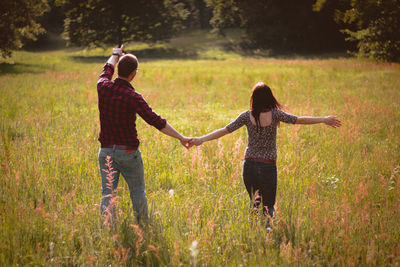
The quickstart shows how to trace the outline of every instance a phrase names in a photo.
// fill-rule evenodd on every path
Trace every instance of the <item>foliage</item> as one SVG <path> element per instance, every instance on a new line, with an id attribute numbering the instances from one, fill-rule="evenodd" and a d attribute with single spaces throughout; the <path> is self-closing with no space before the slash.
<path id="1" fill-rule="evenodd" d="M 134 40 L 137 41 L 156 41 L 168 38 L 177 31 L 183 28 L 183 22 L 189 14 L 184 3 L 176 0 L 168 0 L 160 2 L 159 0 L 143 0 L 131 1 L 117 0 L 113 1 L 101 0 L 59 0 L 59 4 L 64 7 L 66 16 L 65 25 L 65 33 L 69 40 L 70 44 L 81 46 L 100 46 L 104 44 L 119 44 Z"/>
<path id="2" fill-rule="evenodd" d="M 215 31 L 222 34 L 223 33 L 223 29 L 228 28 L 240 26 L 239 9 L 236 0 L 223 1 L 217 0 L 205 0 L 207 6 L 211 7 L 213 11 L 213 15 L 210 21 L 211 26 L 213 27 Z"/>
<path id="3" fill-rule="evenodd" d="M 65 48 L 66 42 L 62 37 L 62 33 L 64 29 L 64 22 L 65 16 L 63 11 L 60 6 L 56 5 L 56 0 L 48 0 L 49 11 L 39 18 L 37 22 L 44 28 L 44 32 L 38 36 L 36 40 L 28 40 L 23 44 L 23 48 L 27 50 L 34 51 L 42 51 L 58 49 Z"/>
<path id="4" fill-rule="evenodd" d="M 187 151 L 179 142 L 158 132 L 139 118 L 137 124 L 145 170 L 146 188 L 152 222 L 147 227 L 139 227 L 134 220 L 127 186 L 122 177 L 118 194 L 118 217 L 115 228 L 101 225 L 99 217 L 100 185 L 97 157 L 99 129 L 96 84 L 99 73 L 112 49 L 91 51 L 39 53 L 15 52 L 13 68 L 4 69 L 0 64 L 0 233 L 0 266 L 192 266 L 295 266 L 398 266 L 400 262 L 400 120 L 400 72 L 398 64 L 378 63 L 356 59 L 284 59 L 244 57 L 226 54 L 221 60 L 213 60 L 214 55 L 200 59 L 155 59 L 140 58 L 141 69 L 134 81 L 135 88 L 144 96 L 155 111 L 167 119 L 177 130 L 187 135 L 202 135 L 225 125 L 248 107 L 251 88 L 257 81 L 265 81 L 270 85 L 279 101 L 287 106 L 290 113 L 301 115 L 337 115 L 343 122 L 342 128 L 334 129 L 322 125 L 306 126 L 282 124 L 278 131 L 278 170 L 277 215 L 272 234 L 265 231 L 259 218 L 249 217 L 247 195 L 241 177 L 241 166 L 247 138 L 245 129 Z M 133 44 L 126 49 L 139 52 L 152 47 Z"/>
<path id="5" fill-rule="evenodd" d="M 63 32 L 64 26 L 65 15 L 62 8 L 58 5 L 57 4 L 57 0 L 48 0 L 48 5 L 49 3 L 50 10 L 42 16 L 39 20 L 40 24 L 45 28 L 46 32 L 57 33 L 55 34 L 60 34 Z"/>
<path id="6" fill-rule="evenodd" d="M 327 1 L 324 0 L 316 2 L 319 7 L 331 2 L 337 2 L 339 8 L 337 9 L 336 20 L 339 22 L 344 23 L 346 28 L 342 31 L 348 35 L 347 41 L 357 42 L 358 52 L 360 56 L 373 58 L 378 60 L 395 61 L 400 62 L 400 5 L 398 0 L 367 0 Z"/>
<path id="7" fill-rule="evenodd" d="M 208 0 L 194 0 L 195 8 L 197 15 L 197 19 L 199 23 L 200 28 L 202 29 L 209 28 L 210 26 L 210 22 L 212 15 L 212 9 L 208 6 L 206 2 Z"/>
<path id="8" fill-rule="evenodd" d="M 363 56 L 370 57 L 381 60 L 395 61 L 400 62 L 400 5 L 398 0 L 375 1 L 369 0 L 367 1 L 351 1 L 351 9 L 345 11 L 343 15 L 343 20 L 345 23 L 357 25 L 356 30 L 345 29 L 345 31 L 349 36 L 349 40 L 358 41 L 359 53 Z"/>
<path id="9" fill-rule="evenodd" d="M 313 0 L 302 1 L 280 0 L 263 1 L 255 0 L 232 0 L 228 1 L 216 0 L 208 0 L 209 5 L 213 6 L 214 14 L 211 22 L 214 27 L 220 30 L 229 26 L 239 25 L 245 29 L 247 34 L 246 37 L 248 43 L 252 43 L 262 47 L 276 48 L 276 47 L 293 50 L 339 50 L 343 48 L 344 43 L 344 39 L 333 20 L 333 10 L 329 8 L 325 8 L 320 12 L 314 12 L 312 8 Z"/>
<path id="10" fill-rule="evenodd" d="M 11 1 L 0 1 L 0 52 L 2 57 L 7 57 L 11 56 L 11 51 L 22 47 L 24 40 L 35 40 L 38 35 L 44 32 L 42 26 L 37 22 L 38 18 L 44 14 L 49 8 L 47 0 L 15 0 Z"/>

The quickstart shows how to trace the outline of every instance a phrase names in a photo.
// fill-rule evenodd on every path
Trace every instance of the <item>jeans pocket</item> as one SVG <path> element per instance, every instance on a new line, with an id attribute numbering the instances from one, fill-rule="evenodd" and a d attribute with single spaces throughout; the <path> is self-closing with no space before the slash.
<path id="1" fill-rule="evenodd" d="M 133 149 L 129 150 L 130 149 L 126 149 L 124 150 L 125 154 L 131 154 L 135 152 L 137 150 Z"/>
<path id="2" fill-rule="evenodd" d="M 136 150 L 124 150 L 124 158 L 130 160 L 136 160 L 138 157 L 139 153 L 138 152 L 140 151 Z"/>

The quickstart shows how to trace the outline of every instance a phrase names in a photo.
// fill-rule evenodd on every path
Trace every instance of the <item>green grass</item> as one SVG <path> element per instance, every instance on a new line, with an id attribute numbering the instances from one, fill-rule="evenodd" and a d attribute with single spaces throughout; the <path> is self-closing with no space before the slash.
<path id="1" fill-rule="evenodd" d="M 151 46 L 132 44 L 126 50 L 138 53 L 141 71 L 134 82 L 136 89 L 143 94 L 154 110 L 185 135 L 202 135 L 227 124 L 242 111 L 248 109 L 251 88 L 258 80 L 268 83 L 281 103 L 285 104 L 289 112 L 299 115 L 337 115 L 344 125 L 336 130 L 322 125 L 307 126 L 283 125 L 278 131 L 278 167 L 277 220 L 272 233 L 265 232 L 258 218 L 251 218 L 248 213 L 248 198 L 240 175 L 247 136 L 244 127 L 232 134 L 187 151 L 177 141 L 162 134 L 139 119 L 138 128 L 145 168 L 146 188 L 150 207 L 151 223 L 143 229 L 139 228 L 133 218 L 127 186 L 122 178 L 118 195 L 118 219 L 116 229 L 101 228 L 99 212 L 100 182 L 97 160 L 99 123 L 98 118 L 96 80 L 111 49 L 87 51 L 16 52 L 10 62 L 0 64 L 0 233 L 0 265 L 63 265 L 104 266 L 108 265 L 225 266 L 277 265 L 328 266 L 400 265 L 400 259 L 400 68 L 398 64 L 378 63 L 348 58 L 313 59 L 297 57 L 291 59 L 267 58 L 254 54 L 251 58 L 224 48 L 229 41 L 222 41 L 216 37 L 191 35 L 186 39 L 175 39 L 169 44 Z M 195 239 L 198 243 L 198 256 L 191 256 L 190 246 Z M 173 197 L 167 192 L 174 189 Z"/>

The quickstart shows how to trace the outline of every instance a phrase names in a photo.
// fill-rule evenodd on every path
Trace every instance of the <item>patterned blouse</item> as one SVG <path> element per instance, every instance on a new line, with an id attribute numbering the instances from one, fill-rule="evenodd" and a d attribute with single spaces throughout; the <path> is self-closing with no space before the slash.
<path id="1" fill-rule="evenodd" d="M 241 113 L 236 119 L 231 122 L 225 127 L 228 132 L 232 132 L 240 128 L 245 124 L 247 128 L 248 138 L 248 144 L 245 153 L 245 158 L 256 158 L 276 160 L 277 156 L 276 145 L 276 140 L 277 126 L 279 121 L 287 123 L 295 124 L 297 120 L 297 116 L 290 114 L 278 109 L 272 109 L 272 121 L 270 125 L 263 127 L 258 127 L 258 133 L 257 130 L 257 126 L 251 122 L 250 117 L 251 112 L 248 110 Z"/>

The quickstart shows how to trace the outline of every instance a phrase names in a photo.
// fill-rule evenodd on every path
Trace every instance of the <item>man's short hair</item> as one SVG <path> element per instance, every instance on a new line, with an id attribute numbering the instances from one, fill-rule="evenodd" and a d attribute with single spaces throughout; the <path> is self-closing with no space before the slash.
<path id="1" fill-rule="evenodd" d="M 137 57 L 131 54 L 127 54 L 122 57 L 121 58 L 118 63 L 118 76 L 126 78 L 128 78 L 131 73 L 135 70 L 136 70 L 138 66 L 138 62 Z"/>

